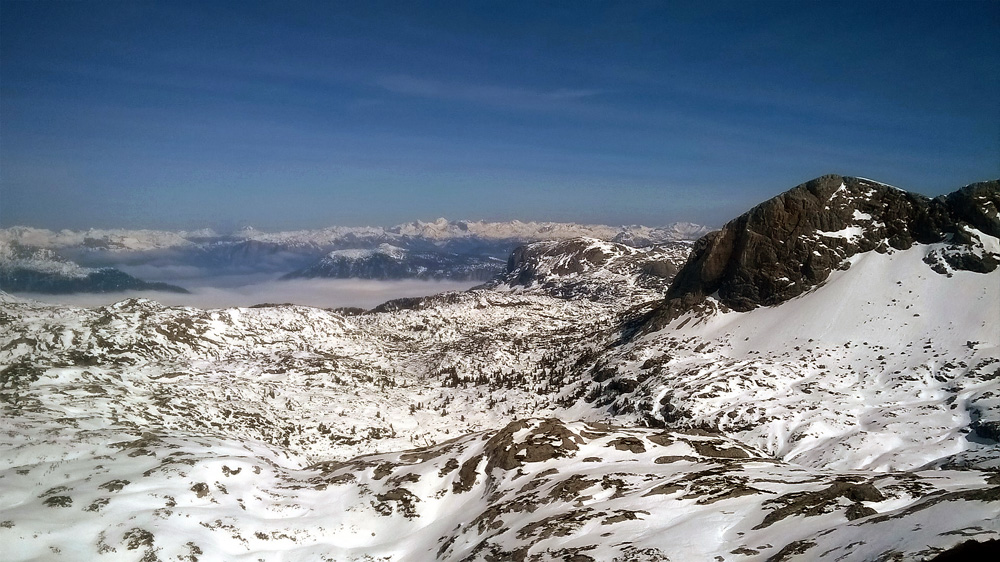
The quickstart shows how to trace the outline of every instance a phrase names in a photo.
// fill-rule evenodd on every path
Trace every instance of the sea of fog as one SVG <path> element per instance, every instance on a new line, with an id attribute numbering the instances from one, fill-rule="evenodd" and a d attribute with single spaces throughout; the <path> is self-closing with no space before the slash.
<path id="1" fill-rule="evenodd" d="M 132 291 L 112 293 L 83 293 L 60 295 L 20 293 L 16 296 L 44 302 L 90 307 L 104 305 L 135 297 L 151 299 L 166 305 L 205 308 L 243 307 L 266 303 L 290 303 L 324 308 L 357 307 L 369 309 L 394 298 L 426 296 L 448 291 L 465 290 L 482 283 L 471 281 L 429 281 L 415 280 L 381 281 L 357 279 L 317 279 L 279 280 L 269 276 L 229 276 L 191 279 L 179 284 L 189 290 L 190 294 L 150 291 Z"/>

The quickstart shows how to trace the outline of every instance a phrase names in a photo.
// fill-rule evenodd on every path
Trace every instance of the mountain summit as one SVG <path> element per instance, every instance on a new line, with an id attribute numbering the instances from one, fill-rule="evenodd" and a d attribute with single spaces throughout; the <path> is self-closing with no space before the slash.
<path id="1" fill-rule="evenodd" d="M 716 295 L 720 303 L 738 312 L 778 304 L 795 297 L 825 281 L 833 270 L 850 267 L 850 257 L 869 251 L 884 253 L 907 249 L 916 244 L 945 244 L 945 248 L 928 249 L 927 263 L 938 273 L 947 274 L 954 269 L 987 273 L 997 268 L 1000 250 L 983 241 L 982 234 L 996 237 L 1000 232 L 1000 180 L 972 184 L 949 195 L 932 199 L 865 178 L 826 175 L 805 183 L 764 202 L 697 241 L 688 260 L 677 275 L 666 296 L 668 316 L 674 316 L 702 302 L 708 295 Z"/>

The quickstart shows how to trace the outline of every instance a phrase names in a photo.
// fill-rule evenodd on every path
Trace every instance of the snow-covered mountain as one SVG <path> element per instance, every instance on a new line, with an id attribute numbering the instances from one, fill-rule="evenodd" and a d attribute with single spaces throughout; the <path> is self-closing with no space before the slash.
<path id="1" fill-rule="evenodd" d="M 282 279 L 309 278 L 355 278 L 384 280 L 399 279 L 440 279 L 486 281 L 495 276 L 504 263 L 499 258 L 474 254 L 463 254 L 441 251 L 413 251 L 388 244 L 382 244 L 373 249 L 334 250 L 312 265 L 285 275 Z"/>
<path id="2" fill-rule="evenodd" d="M 642 251 L 586 238 L 529 245 L 512 258 L 505 278 L 495 286 L 437 296 L 357 316 L 298 306 L 208 310 L 166 307 L 141 299 L 87 310 L 0 296 L 0 543 L 11 560 L 61 559 L 598 560 L 925 560 L 970 540 L 994 549 L 1000 539 L 1000 450 L 1000 268 L 956 267 L 944 256 L 973 256 L 981 263 L 1000 251 L 996 205 L 1000 182 L 977 185 L 934 203 L 902 193 L 906 209 L 868 180 L 827 176 L 769 201 L 698 243 L 684 265 L 676 258 L 686 244 Z M 809 228 L 753 219 L 764 209 L 794 208 L 814 198 Z M 889 233 L 887 246 L 855 247 L 868 230 Z M 798 283 L 802 290 L 774 293 L 773 275 Z M 670 263 L 682 272 L 666 293 L 649 276 L 670 279 Z M 831 255 L 825 276 L 806 262 Z M 910 240 L 890 234 L 894 221 L 913 234 Z M 937 205 L 965 210 L 935 216 Z M 603 293 L 587 292 L 603 283 L 617 286 Z"/>
<path id="3" fill-rule="evenodd" d="M 667 298 L 680 310 L 709 295 L 717 294 L 719 303 L 740 311 L 784 302 L 825 281 L 835 269 L 849 267 L 852 256 L 872 251 L 886 255 L 918 245 L 940 244 L 924 258 L 934 271 L 947 276 L 957 270 L 991 273 L 1000 263 L 1000 250 L 991 241 L 1000 235 L 1000 189 L 997 181 L 973 184 L 944 197 L 931 199 L 871 180 L 828 175 L 806 183 L 763 203 L 725 225 L 722 229 L 699 240 L 691 260 L 680 273 Z"/>
<path id="4" fill-rule="evenodd" d="M 709 229 L 688 223 L 678 223 L 663 227 L 587 225 L 564 223 L 453 221 L 441 219 L 433 222 L 418 221 L 392 227 L 335 227 L 313 230 L 266 232 L 247 227 L 226 236 L 209 230 L 174 232 L 147 230 L 121 230 L 53 231 L 23 227 L 0 229 L 0 243 L 36 250 L 53 250 L 81 266 L 94 268 L 111 267 L 152 275 L 155 280 L 183 283 L 193 276 L 268 274 L 289 278 L 320 277 L 383 279 L 415 278 L 425 279 L 487 280 L 503 271 L 503 264 L 513 249 L 522 244 L 546 240 L 560 240 L 583 236 L 616 241 L 635 246 L 646 246 L 695 239 Z M 389 256 L 378 249 L 392 246 L 406 253 L 387 261 Z M 173 277 L 180 270 L 186 277 Z"/>
<path id="5" fill-rule="evenodd" d="M 50 249 L 25 248 L 16 243 L 10 243 L 0 240 L 0 291 L 57 294 L 84 292 L 117 292 L 129 290 L 137 291 L 152 290 L 182 293 L 188 292 L 180 287 L 164 283 L 152 283 L 141 280 L 114 268 L 87 268 L 62 257 Z"/>
<path id="6" fill-rule="evenodd" d="M 520 222 L 451 221 L 442 218 L 431 222 L 416 221 L 391 227 L 345 227 L 337 226 L 312 230 L 269 232 L 246 227 L 225 236 L 210 229 L 190 231 L 176 231 L 105 229 L 91 229 L 84 231 L 61 230 L 57 231 L 20 226 L 0 229 L 0 240 L 17 243 L 26 247 L 56 249 L 83 248 L 120 252 L 133 252 L 180 248 L 222 241 L 254 241 L 292 247 L 313 247 L 320 248 L 373 241 L 379 243 L 397 241 L 404 237 L 430 240 L 437 242 L 473 238 L 489 241 L 533 241 L 588 237 L 610 240 L 617 237 L 623 240 L 637 240 L 636 245 L 650 245 L 682 240 L 693 240 L 708 232 L 710 228 L 690 223 L 674 223 L 663 227 L 588 225 L 573 223 L 539 222 Z"/>
<path id="7" fill-rule="evenodd" d="M 707 227 L 690 223 L 675 223 L 662 227 L 651 228 L 639 225 L 624 226 L 588 225 L 573 223 L 531 222 L 512 221 L 508 222 L 454 221 L 440 218 L 432 222 L 417 221 L 395 226 L 387 231 L 399 235 L 436 240 L 449 240 L 459 238 L 478 238 L 486 240 L 559 240 L 583 237 L 611 240 L 625 244 L 632 242 L 639 247 L 682 240 L 693 240 L 708 232 Z"/>
<path id="8" fill-rule="evenodd" d="M 215 238 L 219 235 L 209 230 L 175 232 L 150 230 L 102 229 L 89 229 L 85 231 L 62 230 L 56 231 L 20 226 L 0 229 L 0 241 L 17 244 L 26 247 L 58 250 L 70 248 L 87 248 L 121 252 L 142 251 L 189 246 L 193 244 L 192 239 Z"/>

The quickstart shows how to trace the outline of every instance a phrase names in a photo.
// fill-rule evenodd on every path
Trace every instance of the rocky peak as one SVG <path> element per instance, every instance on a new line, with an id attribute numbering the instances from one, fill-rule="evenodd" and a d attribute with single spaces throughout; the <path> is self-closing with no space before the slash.
<path id="1" fill-rule="evenodd" d="M 868 179 L 826 175 L 800 185 L 757 206 L 726 224 L 720 231 L 710 233 L 697 241 L 686 264 L 681 268 L 669 290 L 661 320 L 673 318 L 715 294 L 723 305 L 738 311 L 779 304 L 825 281 L 833 270 L 850 266 L 848 258 L 862 252 L 904 250 L 915 244 L 950 243 L 952 251 L 942 256 L 946 264 L 929 263 L 938 273 L 948 273 L 949 268 L 986 272 L 996 269 L 998 256 L 985 248 L 978 234 L 1000 235 L 1000 180 L 970 185 L 947 196 L 932 199 Z"/>
<path id="2" fill-rule="evenodd" d="M 1000 237 L 1000 180 L 975 183 L 962 188 L 944 197 L 943 202 L 956 217 L 976 229 L 990 236 Z"/>
<path id="3" fill-rule="evenodd" d="M 511 284 L 527 285 L 540 276 L 564 276 L 582 273 L 603 265 L 611 258 L 625 254 L 630 255 L 637 253 L 630 247 L 588 238 L 577 238 L 563 241 L 534 243 L 520 246 L 514 250 L 508 260 L 507 273 Z"/>

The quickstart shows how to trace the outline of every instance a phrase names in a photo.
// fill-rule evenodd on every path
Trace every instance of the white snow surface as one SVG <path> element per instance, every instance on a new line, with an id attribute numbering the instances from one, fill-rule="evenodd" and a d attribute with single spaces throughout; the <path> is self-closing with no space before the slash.
<path id="1" fill-rule="evenodd" d="M 373 249 L 354 249 L 336 250 L 329 253 L 326 257 L 332 260 L 362 260 L 367 259 L 377 254 L 385 255 L 396 260 L 402 259 L 408 253 L 405 249 L 384 243 Z"/>
<path id="2" fill-rule="evenodd" d="M 921 259 L 936 246 L 918 246 L 891 254 L 867 253 L 854 256 L 849 270 L 834 272 L 823 287 L 779 305 L 741 313 L 729 312 L 692 322 L 689 317 L 675 322 L 681 335 L 715 343 L 709 362 L 699 357 L 674 360 L 683 374 L 663 386 L 673 395 L 691 393 L 697 418 L 718 419 L 742 440 L 780 458 L 809 466 L 887 471 L 917 467 L 942 457 L 978 447 L 966 439 L 971 412 L 996 409 L 995 381 L 990 378 L 1000 363 L 1000 272 L 987 275 L 957 270 L 951 278 L 931 271 Z M 650 346 L 661 347 L 663 342 L 652 336 Z M 752 424 L 752 428 L 737 430 L 742 424 Z"/>
<path id="3" fill-rule="evenodd" d="M 830 238 L 840 238 L 852 241 L 864 234 L 864 229 L 859 226 L 850 226 L 835 232 L 830 232 L 818 231 L 817 234 Z"/>
<path id="4" fill-rule="evenodd" d="M 976 419 L 1000 421 L 1000 273 L 934 272 L 922 259 L 945 246 L 917 246 L 905 251 L 859 254 L 821 286 L 780 305 L 736 314 L 712 301 L 654 333 L 630 333 L 627 327 L 655 309 L 662 295 L 628 282 L 614 299 L 555 298 L 540 287 L 445 294 L 410 310 L 350 317 L 319 309 L 291 306 L 207 310 L 167 307 L 141 298 L 92 309 L 42 304 L 0 294 L 0 540 L 6 560 L 562 560 L 574 556 L 600 560 L 921 560 L 968 539 L 1000 539 L 1000 458 L 996 444 L 969 430 Z M 596 268 L 584 277 L 622 279 Z"/>

